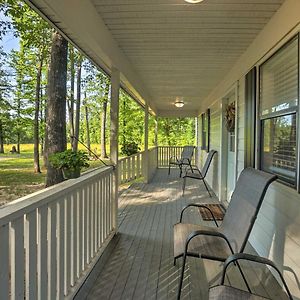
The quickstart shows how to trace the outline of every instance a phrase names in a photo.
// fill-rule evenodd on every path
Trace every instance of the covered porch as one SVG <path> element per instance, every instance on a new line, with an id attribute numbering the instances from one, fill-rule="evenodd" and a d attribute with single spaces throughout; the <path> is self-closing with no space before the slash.
<path id="1" fill-rule="evenodd" d="M 183 205 L 194 202 L 221 202 L 227 205 L 239 174 L 247 165 L 261 169 L 261 145 L 259 132 L 262 121 L 259 115 L 260 102 L 247 103 L 249 99 L 259 97 L 259 67 L 292 38 L 299 48 L 300 1 L 296 0 L 233 1 L 207 0 L 197 7 L 176 0 L 138 1 L 75 0 L 27 0 L 28 4 L 47 20 L 111 78 L 110 145 L 111 165 L 90 172 L 77 179 L 73 179 L 26 197 L 9 205 L 0 212 L 0 287 L 2 299 L 175 299 L 177 293 L 180 264 L 173 266 L 173 224 L 177 222 Z M 289 170 L 295 167 L 295 186 L 279 182 L 273 183 L 249 241 L 247 251 L 268 257 L 281 267 L 294 294 L 299 298 L 300 250 L 299 219 L 299 122 L 297 122 L 297 141 Z M 174 168 L 168 176 L 166 167 L 172 155 L 180 155 L 183 147 L 148 147 L 149 114 L 165 117 L 196 117 L 194 164 L 202 168 L 209 148 L 218 152 L 213 161 L 206 180 L 215 195 L 210 199 L 201 183 L 189 181 L 186 194 L 182 196 L 182 180 Z M 120 87 L 128 92 L 145 110 L 144 151 L 122 159 L 118 157 L 119 95 Z M 209 286 L 219 283 L 222 265 L 189 257 L 182 295 L 182 299 L 207 299 Z M 246 263 L 243 267 L 254 292 L 272 299 L 284 299 L 280 286 L 268 269 L 260 269 Z M 236 111 L 233 131 L 227 130 L 225 122 L 226 108 L 233 103 Z M 239 273 L 233 268 L 226 280 L 229 285 L 245 288 Z M 198 210 L 190 210 L 185 219 L 192 223 L 202 223 Z M 119 185 L 143 177 L 143 183 L 135 183 L 119 196 Z M 298 107 L 285 111 L 298 117 Z M 277 159 L 277 170 L 285 164 Z M 185 103 L 181 109 L 175 106 L 176 102 Z M 246 81 L 252 68 L 252 81 Z M 299 74 L 299 59 L 297 65 Z"/>

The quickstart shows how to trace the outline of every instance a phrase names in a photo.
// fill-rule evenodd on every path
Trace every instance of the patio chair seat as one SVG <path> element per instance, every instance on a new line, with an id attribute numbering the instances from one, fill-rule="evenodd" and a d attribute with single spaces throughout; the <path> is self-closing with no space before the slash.
<path id="1" fill-rule="evenodd" d="M 231 254 L 231 252 L 225 240 L 218 237 L 210 236 L 203 236 L 194 238 L 190 243 L 188 251 L 189 255 L 198 257 L 209 258 L 213 259 L 217 257 L 221 260 L 225 261 L 227 257 Z M 218 228 L 193 224 L 188 224 L 178 223 L 174 225 L 174 256 L 179 257 L 184 254 L 185 246 L 185 242 L 188 234 L 197 230 L 203 230 L 213 232 L 219 231 Z"/>
<path id="2" fill-rule="evenodd" d="M 210 288 L 209 293 L 209 300 L 265 300 L 269 298 L 262 297 L 254 294 L 249 294 L 251 293 L 232 287 L 223 285 L 221 286 L 217 286 Z"/>

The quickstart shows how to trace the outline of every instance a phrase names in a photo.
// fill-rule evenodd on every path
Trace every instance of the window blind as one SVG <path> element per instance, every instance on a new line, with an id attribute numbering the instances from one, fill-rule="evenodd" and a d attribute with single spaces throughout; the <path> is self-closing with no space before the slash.
<path id="1" fill-rule="evenodd" d="M 262 65 L 260 71 L 260 115 L 265 115 L 283 110 L 292 108 L 298 106 L 298 37 L 293 38 L 287 45 L 280 50 Z"/>

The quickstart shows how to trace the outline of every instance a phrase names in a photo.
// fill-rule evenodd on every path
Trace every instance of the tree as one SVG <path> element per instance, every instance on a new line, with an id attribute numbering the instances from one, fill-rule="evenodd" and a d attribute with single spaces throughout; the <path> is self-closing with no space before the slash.
<path id="1" fill-rule="evenodd" d="M 75 139 L 73 139 L 73 151 L 78 151 L 78 142 L 80 126 L 80 117 L 81 97 L 81 87 L 82 67 L 83 57 L 81 53 L 78 53 L 77 64 L 77 88 L 76 107 L 75 122 L 74 135 Z"/>
<path id="2" fill-rule="evenodd" d="M 33 76 L 35 80 L 34 119 L 33 133 L 34 141 L 34 171 L 40 174 L 39 153 L 39 144 L 40 140 L 39 131 L 40 102 L 42 75 L 44 65 L 47 61 L 49 51 L 51 32 L 49 25 L 32 10 L 29 6 L 22 2 L 9 0 L 7 3 L 5 14 L 10 16 L 14 30 L 14 34 L 21 39 L 22 49 L 26 54 L 33 53 L 34 57 L 31 61 L 34 63 L 30 67 L 34 66 L 35 70 Z M 20 150 L 20 138 L 18 138 L 18 150 Z M 21 135 L 18 131 L 18 137 Z"/>
<path id="3" fill-rule="evenodd" d="M 107 117 L 107 112 L 109 93 L 110 87 L 110 83 L 108 77 L 106 77 L 104 81 L 104 86 L 105 84 L 104 91 L 105 91 L 104 94 L 102 110 L 101 119 L 101 136 L 100 140 L 101 148 L 101 158 L 108 158 L 108 156 L 106 150 L 106 143 Z"/>
<path id="4" fill-rule="evenodd" d="M 68 43 L 60 33 L 54 32 L 52 37 L 51 56 L 49 67 L 48 86 L 48 96 L 46 118 L 45 154 L 47 170 L 46 186 L 50 186 L 63 181 L 62 171 L 54 168 L 49 164 L 49 154 L 65 151 L 67 142 L 66 137 L 66 95 L 67 73 L 67 63 Z"/>
<path id="5" fill-rule="evenodd" d="M 85 110 L 85 115 L 86 131 L 86 143 L 87 147 L 89 150 L 89 155 L 91 155 L 91 151 L 90 150 L 91 146 L 90 137 L 90 133 L 89 116 L 89 111 L 87 101 L 88 101 L 86 92 L 85 91 L 84 96 L 85 94 L 83 103 Z"/>
<path id="6" fill-rule="evenodd" d="M 70 75 L 69 79 L 70 83 L 70 94 L 67 100 L 68 108 L 69 126 L 70 140 L 72 149 L 74 149 L 74 136 L 75 132 L 74 125 L 74 105 L 75 85 L 75 53 L 74 55 L 75 49 L 70 43 L 69 48 L 69 63 L 68 70 Z"/>
<path id="7" fill-rule="evenodd" d="M 10 116 L 8 112 L 10 108 L 9 103 L 7 99 L 9 94 L 10 87 L 8 77 L 7 71 L 5 69 L 5 65 L 7 57 L 2 48 L 0 48 L 0 153 L 4 153 L 4 147 L 5 131 L 5 127 L 6 125 L 8 128 L 8 124 L 10 120 Z"/>

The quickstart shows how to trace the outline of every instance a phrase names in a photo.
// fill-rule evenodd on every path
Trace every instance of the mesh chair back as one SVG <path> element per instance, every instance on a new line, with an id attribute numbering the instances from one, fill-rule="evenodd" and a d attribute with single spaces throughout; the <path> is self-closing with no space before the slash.
<path id="1" fill-rule="evenodd" d="M 234 252 L 243 252 L 247 241 L 262 203 L 265 194 L 270 184 L 277 179 L 277 176 L 251 168 L 247 168 L 242 171 L 237 182 L 229 205 L 220 229 L 228 237 Z"/>
<path id="2" fill-rule="evenodd" d="M 184 146 L 181 154 L 181 159 L 187 159 L 191 160 L 191 159 L 193 155 L 194 149 L 196 147 L 192 146 Z"/>
<path id="3" fill-rule="evenodd" d="M 209 152 L 204 165 L 201 173 L 204 179 L 206 177 L 208 170 L 212 161 L 213 157 L 217 152 L 218 151 L 212 150 Z"/>

